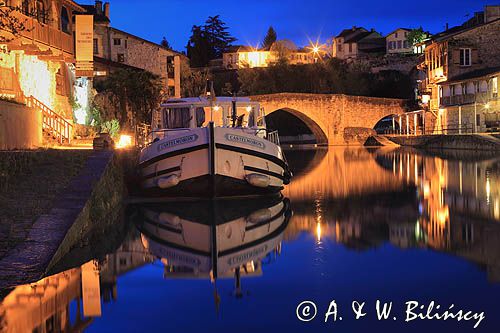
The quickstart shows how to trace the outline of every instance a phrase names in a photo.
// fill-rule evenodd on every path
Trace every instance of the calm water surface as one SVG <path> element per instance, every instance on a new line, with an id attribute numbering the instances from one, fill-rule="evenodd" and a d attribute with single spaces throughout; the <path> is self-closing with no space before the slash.
<path id="1" fill-rule="evenodd" d="M 292 184 L 283 192 L 284 198 L 217 204 L 153 204 L 127 208 L 125 237 L 111 235 L 91 241 L 53 269 L 57 273 L 41 281 L 3 292 L 0 307 L 0 330 L 7 332 L 50 332 L 59 330 L 98 332 L 323 332 L 474 332 L 500 332 L 500 157 L 458 152 L 439 157 L 408 150 L 336 149 L 289 151 L 287 156 L 295 174 Z M 486 318 L 475 331 L 475 321 L 413 321 L 405 324 L 405 302 L 414 300 L 426 305 L 434 301 L 446 310 L 453 303 L 455 308 L 485 313 Z M 319 312 L 311 322 L 300 322 L 296 316 L 297 305 L 305 300 L 314 301 Z M 394 302 L 390 320 L 378 321 L 375 311 L 375 301 Z M 336 301 L 341 320 L 324 322 L 325 314 L 332 299 Z M 356 321 L 350 305 L 355 300 L 365 303 L 365 317 Z M 96 254 L 102 245 L 115 238 L 119 239 L 116 252 Z"/>

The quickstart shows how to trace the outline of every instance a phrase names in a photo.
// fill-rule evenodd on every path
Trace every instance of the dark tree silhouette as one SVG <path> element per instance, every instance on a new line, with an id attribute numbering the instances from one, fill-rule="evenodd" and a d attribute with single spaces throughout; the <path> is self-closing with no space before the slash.
<path id="1" fill-rule="evenodd" d="M 271 47 L 271 46 L 277 39 L 277 34 L 273 27 L 269 27 L 269 28 L 265 37 L 262 44 L 262 48 L 266 49 Z"/>
<path id="2" fill-rule="evenodd" d="M 172 49 L 172 48 L 167 39 L 165 38 L 167 37 L 163 37 L 163 38 L 160 44 L 161 45 L 166 48 L 171 49 Z"/>
<path id="3" fill-rule="evenodd" d="M 225 23 L 221 20 L 219 15 L 209 17 L 203 26 L 194 25 L 192 29 L 192 34 L 186 47 L 188 56 L 190 59 L 192 67 L 203 67 L 207 66 L 210 60 L 221 58 L 223 54 L 236 39 L 231 36 Z"/>

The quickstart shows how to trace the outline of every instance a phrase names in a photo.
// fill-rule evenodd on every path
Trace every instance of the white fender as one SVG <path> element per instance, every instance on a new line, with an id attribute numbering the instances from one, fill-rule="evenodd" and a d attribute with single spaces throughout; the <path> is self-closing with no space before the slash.
<path id="1" fill-rule="evenodd" d="M 272 214 L 271 210 L 266 208 L 267 209 L 262 209 L 254 212 L 248 216 L 247 216 L 246 220 L 250 223 L 255 224 L 261 223 L 271 219 L 272 215 Z"/>
<path id="2" fill-rule="evenodd" d="M 164 224 L 177 225 L 181 224 L 180 223 L 180 217 L 176 215 L 164 212 L 163 212 L 158 215 L 159 222 L 160 222 Z"/>
<path id="3" fill-rule="evenodd" d="M 264 188 L 269 186 L 271 180 L 269 176 L 258 174 L 252 173 L 254 174 L 247 174 L 245 178 L 248 183 L 256 187 L 260 187 Z"/>
<path id="4" fill-rule="evenodd" d="M 158 179 L 157 183 L 158 187 L 162 189 L 166 189 L 172 187 L 173 187 L 179 184 L 179 177 L 176 175 L 172 175 Z"/>

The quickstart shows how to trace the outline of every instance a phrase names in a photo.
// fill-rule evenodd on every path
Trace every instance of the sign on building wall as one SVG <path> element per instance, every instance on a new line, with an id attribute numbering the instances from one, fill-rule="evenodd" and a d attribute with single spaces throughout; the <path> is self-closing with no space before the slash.
<path id="1" fill-rule="evenodd" d="M 75 41 L 76 55 L 76 77 L 93 77 L 93 15 L 76 15 L 75 21 L 76 25 Z"/>

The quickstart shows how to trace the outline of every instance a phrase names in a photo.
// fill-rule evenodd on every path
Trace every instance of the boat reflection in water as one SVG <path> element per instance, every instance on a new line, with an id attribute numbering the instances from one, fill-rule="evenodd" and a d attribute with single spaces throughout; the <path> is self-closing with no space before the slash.
<path id="1" fill-rule="evenodd" d="M 249 201 L 211 202 L 161 205 L 141 207 L 141 218 L 137 224 L 141 234 L 144 247 L 152 254 L 160 258 L 164 266 L 164 278 L 209 278 L 214 282 L 219 278 L 236 278 L 236 296 L 241 296 L 241 277 L 262 275 L 262 262 L 280 253 L 283 236 L 291 215 L 289 200 L 278 197 L 273 199 L 262 199 Z"/>

